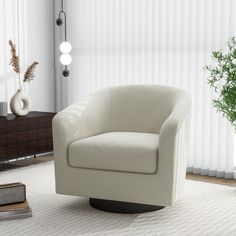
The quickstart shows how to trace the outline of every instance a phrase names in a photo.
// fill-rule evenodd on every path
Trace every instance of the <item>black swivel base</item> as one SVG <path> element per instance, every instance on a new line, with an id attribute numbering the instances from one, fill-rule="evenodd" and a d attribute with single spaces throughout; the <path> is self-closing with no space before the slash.
<path id="1" fill-rule="evenodd" d="M 99 210 L 115 213 L 124 213 L 133 214 L 149 212 L 159 210 L 164 208 L 163 206 L 159 206 L 142 204 L 133 203 L 117 201 L 107 200 L 91 198 L 89 202 L 91 206 Z"/>

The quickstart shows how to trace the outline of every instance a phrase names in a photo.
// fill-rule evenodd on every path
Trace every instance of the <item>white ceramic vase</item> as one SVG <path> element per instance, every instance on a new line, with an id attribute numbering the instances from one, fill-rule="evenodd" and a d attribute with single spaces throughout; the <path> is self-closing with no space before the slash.
<path id="1" fill-rule="evenodd" d="M 17 116 L 25 116 L 29 113 L 31 105 L 31 102 L 29 96 L 23 93 L 22 89 L 18 89 L 16 93 L 15 93 L 11 99 L 10 104 L 10 108 L 13 114 Z"/>

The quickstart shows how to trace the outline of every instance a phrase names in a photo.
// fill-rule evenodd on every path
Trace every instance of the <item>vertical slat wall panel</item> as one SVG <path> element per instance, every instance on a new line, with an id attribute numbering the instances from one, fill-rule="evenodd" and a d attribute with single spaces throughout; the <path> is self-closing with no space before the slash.
<path id="1" fill-rule="evenodd" d="M 0 100 L 5 100 L 5 83 L 3 81 L 3 76 L 6 72 L 6 67 L 5 63 L 0 63 Z M 0 55 L 0 62 L 3 62 L 5 59 L 5 50 L 6 50 L 3 44 L 5 37 L 4 33 L 5 29 L 5 24 L 1 23 L 0 24 L 0 48 L 2 49 Z M 3 22 L 4 16 L 5 5 L 5 1 L 0 1 L 0 22 Z"/>
<path id="2" fill-rule="evenodd" d="M 60 109 L 95 90 L 108 86 L 127 84 L 136 84 L 145 83 L 162 84 L 182 87 L 188 90 L 193 100 L 191 135 L 190 145 L 191 149 L 188 161 L 189 171 L 202 174 L 232 177 L 233 167 L 234 132 L 229 123 L 211 107 L 211 100 L 215 95 L 207 83 L 207 72 L 203 70 L 204 65 L 212 63 L 211 50 L 223 49 L 230 36 L 236 35 L 236 4 L 234 0 L 98 0 L 70 0 L 65 3 L 68 15 L 68 40 L 73 44 L 73 62 L 70 67 L 71 77 L 67 79 L 58 78 L 61 82 L 68 84 L 68 89 L 64 89 L 62 94 L 63 100 L 58 107 Z M 61 38 L 57 38 L 58 45 Z"/>
<path id="3" fill-rule="evenodd" d="M 207 83 L 203 83 L 202 98 L 202 102 L 201 106 L 203 106 L 202 113 L 201 112 L 202 125 L 202 129 L 205 130 L 205 139 L 202 145 L 202 160 L 201 167 L 205 172 L 205 174 L 209 174 L 208 171 L 209 164 L 210 150 L 210 127 L 211 121 L 209 112 L 211 109 L 211 102 L 209 98 L 211 96 L 211 92 L 210 91 Z M 209 51 L 211 51 L 212 37 L 212 11 L 210 10 L 212 6 L 212 0 L 208 0 L 210 1 L 204 1 L 204 20 L 203 43 L 202 47 L 203 53 L 203 63 L 205 64 L 209 64 L 211 63 L 211 59 L 209 56 Z M 203 77 L 208 77 L 207 73 L 203 71 Z M 206 117 L 205 114 L 209 114 Z M 213 155 L 213 153 L 210 154 Z"/>
<path id="4" fill-rule="evenodd" d="M 19 36 L 20 48 L 20 56 L 21 68 L 24 68 L 27 60 L 27 37 L 26 4 L 26 0 L 1 0 L 0 3 L 0 62 L 1 60 L 0 67 L 0 101 L 6 101 L 10 102 L 10 99 L 16 91 L 18 87 L 17 78 L 15 73 L 9 65 L 10 57 L 10 49 L 8 43 L 9 39 L 12 39 L 15 44 L 16 42 L 18 52 L 18 36 Z M 19 30 L 19 34 L 18 33 L 18 20 L 20 26 Z M 17 12 L 19 12 L 19 21 L 18 19 Z M 18 1 L 20 2 L 18 6 Z"/>

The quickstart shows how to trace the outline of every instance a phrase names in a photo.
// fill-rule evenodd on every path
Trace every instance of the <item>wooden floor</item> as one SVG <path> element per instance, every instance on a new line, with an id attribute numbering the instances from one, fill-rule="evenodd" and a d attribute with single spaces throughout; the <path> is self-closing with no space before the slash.
<path id="1" fill-rule="evenodd" d="M 44 155 L 46 156 L 41 156 L 34 158 L 35 157 L 28 158 L 21 160 L 14 161 L 6 163 L 4 163 L 0 164 L 0 172 L 7 171 L 13 169 L 24 167 L 32 165 L 37 165 L 37 164 L 49 161 L 53 161 L 53 159 L 54 159 L 52 155 Z"/>
<path id="2" fill-rule="evenodd" d="M 236 186 L 236 180 L 228 180 L 223 178 L 219 178 L 207 176 L 196 175 L 192 174 L 187 174 L 187 179 L 192 179 L 190 180 L 205 182 L 217 184 L 232 186 Z"/>
<path id="3" fill-rule="evenodd" d="M 0 164 L 0 172 L 3 172 L 9 170 L 23 167 L 31 165 L 37 165 L 37 164 L 49 161 L 53 161 L 53 156 L 51 155 L 45 155 L 47 156 L 42 156 L 35 158 L 30 158 L 22 160 L 20 160 L 8 163 Z M 205 176 L 191 174 L 187 174 L 186 178 L 191 180 L 198 181 L 206 182 L 211 183 L 225 185 L 232 186 L 236 186 L 236 180 L 225 180 L 227 179 L 213 177 Z"/>

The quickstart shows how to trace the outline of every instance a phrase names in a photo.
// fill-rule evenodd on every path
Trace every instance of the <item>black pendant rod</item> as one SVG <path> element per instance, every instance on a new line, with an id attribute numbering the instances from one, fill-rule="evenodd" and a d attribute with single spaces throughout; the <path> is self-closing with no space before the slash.
<path id="1" fill-rule="evenodd" d="M 64 9 L 64 0 L 61 0 L 61 8 L 63 12 Z"/>
<path id="2" fill-rule="evenodd" d="M 64 22 L 65 20 L 64 25 L 64 41 L 67 42 L 67 21 L 66 14 L 64 10 L 64 0 L 61 0 L 61 11 L 59 12 L 59 16 L 56 22 L 58 26 L 59 26 L 63 25 L 62 15 L 63 17 L 64 15 Z M 64 77 L 68 77 L 70 73 L 69 72 L 67 65 L 65 65 L 64 68 L 63 73 L 62 73 Z"/>
<path id="3" fill-rule="evenodd" d="M 66 14 L 62 9 L 59 13 L 59 18 L 61 18 L 61 15 L 64 15 L 65 24 L 64 25 L 64 31 L 65 29 L 64 35 L 65 33 L 64 38 L 66 42 L 67 40 L 67 25 Z"/>
<path id="4" fill-rule="evenodd" d="M 59 17 L 61 20 L 63 14 L 64 16 L 64 21 L 65 19 L 64 27 L 65 33 L 64 31 L 65 37 L 65 41 L 67 41 L 67 23 L 66 14 L 64 10 L 64 0 L 61 0 L 61 11 L 59 13 Z"/>

